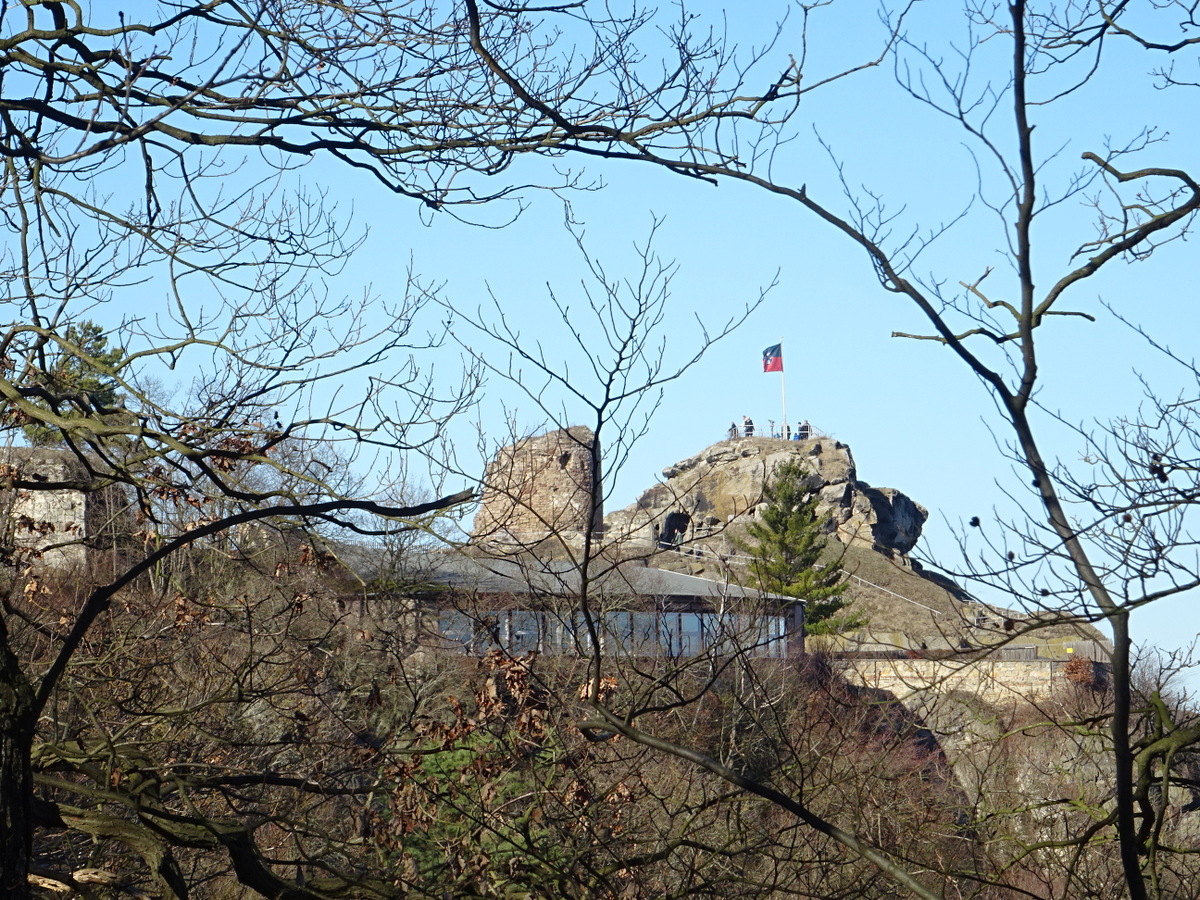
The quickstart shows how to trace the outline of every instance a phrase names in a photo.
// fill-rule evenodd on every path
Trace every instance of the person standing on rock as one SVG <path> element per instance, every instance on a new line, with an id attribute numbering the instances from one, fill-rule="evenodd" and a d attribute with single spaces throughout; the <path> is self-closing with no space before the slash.
<path id="1" fill-rule="evenodd" d="M 811 435 L 811 427 L 808 421 L 806 420 L 798 427 L 797 434 L 797 440 L 808 440 Z"/>
<path id="2" fill-rule="evenodd" d="M 754 424 L 751 418 L 747 416 L 743 416 L 743 428 L 745 437 L 752 437 L 754 433 Z"/>
<path id="3" fill-rule="evenodd" d="M 728 437 L 731 439 L 735 439 L 740 435 L 739 429 L 736 422 L 731 422 L 728 433 Z"/>

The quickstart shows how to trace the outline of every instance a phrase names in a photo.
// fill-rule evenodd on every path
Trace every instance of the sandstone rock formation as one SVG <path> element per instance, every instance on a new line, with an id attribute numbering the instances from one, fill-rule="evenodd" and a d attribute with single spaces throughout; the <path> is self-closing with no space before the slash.
<path id="1" fill-rule="evenodd" d="M 946 577 L 927 570 L 907 556 L 919 539 L 928 511 L 896 489 L 873 487 L 858 479 L 850 447 L 828 437 L 794 442 L 766 437 L 731 438 L 663 470 L 663 480 L 644 492 L 633 505 L 602 518 L 600 508 L 590 511 L 589 494 L 601 476 L 593 467 L 595 437 L 589 429 L 577 427 L 519 441 L 501 449 L 487 470 L 483 501 L 472 530 L 473 541 L 482 553 L 523 551 L 553 536 L 554 546 L 537 548 L 553 556 L 590 524 L 600 539 L 598 550 L 612 559 L 632 561 L 694 576 L 737 583 L 748 577 L 735 541 L 758 513 L 764 486 L 778 465 L 797 459 L 807 473 L 806 489 L 819 498 L 818 512 L 826 518 L 830 555 L 839 561 L 848 577 L 848 596 L 871 624 L 864 632 L 842 637 L 860 648 L 883 650 L 910 648 L 915 652 L 985 646 L 1012 641 L 1004 623 L 1009 620 L 1028 621 L 1028 614 L 987 606 Z M 1040 645 L 1039 655 L 1061 655 L 1069 644 L 1080 650 L 1104 642 L 1101 633 L 1079 623 L 1042 626 L 1028 641 Z"/>
<path id="2" fill-rule="evenodd" d="M 566 537 L 583 532 L 590 526 L 597 532 L 603 525 L 603 512 L 599 501 L 591 508 L 600 481 L 599 458 L 594 452 L 595 437 L 591 430 L 581 425 L 523 439 L 500 449 L 485 473 L 481 505 L 476 515 L 471 533 L 471 540 L 521 544 L 534 543 L 552 536 Z"/>
<path id="3" fill-rule="evenodd" d="M 608 532 L 670 545 L 700 539 L 754 518 L 762 499 L 762 488 L 776 468 L 788 460 L 798 460 L 808 473 L 806 488 L 819 497 L 818 513 L 828 517 L 827 529 L 845 544 L 853 544 L 905 555 L 915 546 L 929 513 L 901 492 L 890 488 L 876 489 L 858 479 L 850 447 L 827 437 L 798 442 L 767 438 L 735 438 L 716 443 L 702 452 L 663 470 L 664 480 L 643 493 L 634 505 L 609 515 L 605 521 Z"/>

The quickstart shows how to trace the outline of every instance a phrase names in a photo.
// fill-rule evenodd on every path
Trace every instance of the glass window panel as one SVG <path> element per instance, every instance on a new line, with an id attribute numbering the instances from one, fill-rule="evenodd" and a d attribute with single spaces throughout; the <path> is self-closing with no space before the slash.
<path id="1" fill-rule="evenodd" d="M 532 611 L 518 611 L 510 612 L 509 621 L 509 636 L 507 649 L 514 655 L 521 655 L 533 650 L 539 650 L 541 646 L 542 623 L 539 613 Z"/>
<path id="2" fill-rule="evenodd" d="M 563 617 L 564 651 L 573 655 L 588 656 L 593 652 L 592 640 L 585 617 L 579 612 L 575 612 Z M 597 634 L 603 643 L 605 639 L 603 621 L 598 621 L 596 625 Z"/>
<path id="3" fill-rule="evenodd" d="M 697 656 L 703 651 L 703 631 L 701 615 L 692 613 L 681 613 L 679 617 L 679 656 Z"/>
<path id="4" fill-rule="evenodd" d="M 623 655 L 628 653 L 631 643 L 631 614 L 626 612 L 611 612 L 604 615 L 603 620 L 603 640 L 605 652 L 615 655 Z"/>
<path id="5" fill-rule="evenodd" d="M 453 610 L 439 611 L 438 630 L 444 640 L 462 648 L 469 653 L 482 653 L 491 645 L 498 643 L 499 638 L 498 619 L 494 614 L 482 618 Z"/>
<path id="6" fill-rule="evenodd" d="M 724 655 L 732 653 L 736 644 L 737 631 L 736 618 L 730 614 L 721 614 L 711 613 L 703 615 L 702 624 L 706 634 L 705 643 L 706 647 L 712 652 Z"/>
<path id="7" fill-rule="evenodd" d="M 697 653 L 703 651 L 721 653 L 726 635 L 724 625 L 719 614 L 703 613 L 696 616 L 700 621 L 701 637 L 701 646 Z"/>
<path id="8" fill-rule="evenodd" d="M 564 613 L 552 611 L 547 611 L 542 614 L 542 652 L 550 654 L 572 654 L 576 652 L 574 641 L 574 631 L 572 625 L 570 613 Z"/>
<path id="9" fill-rule="evenodd" d="M 753 640 L 753 655 L 759 657 L 768 657 L 772 655 L 773 628 L 772 623 L 772 618 L 763 616 L 757 619 L 753 624 L 752 636 Z"/>
<path id="10" fill-rule="evenodd" d="M 660 653 L 668 657 L 678 657 L 681 652 L 681 641 L 679 619 L 679 615 L 675 613 L 660 613 L 658 617 Z"/>
<path id="11" fill-rule="evenodd" d="M 771 616 L 769 620 L 771 631 L 770 655 L 774 658 L 784 658 L 787 653 L 787 619 L 783 616 Z"/>
<path id="12" fill-rule="evenodd" d="M 769 627 L 765 617 L 746 615 L 738 615 L 737 638 L 740 646 L 753 657 L 760 657 L 768 655 L 769 639 Z"/>
<path id="13" fill-rule="evenodd" d="M 469 644 L 474 638 L 474 624 L 467 616 L 462 613 L 454 611 L 443 611 L 439 614 L 438 629 L 440 634 L 446 641 L 464 645 Z"/>
<path id="14" fill-rule="evenodd" d="M 630 644 L 630 651 L 633 655 L 642 656 L 655 656 L 660 655 L 658 636 L 658 614 L 650 612 L 631 613 L 631 624 L 632 634 Z"/>

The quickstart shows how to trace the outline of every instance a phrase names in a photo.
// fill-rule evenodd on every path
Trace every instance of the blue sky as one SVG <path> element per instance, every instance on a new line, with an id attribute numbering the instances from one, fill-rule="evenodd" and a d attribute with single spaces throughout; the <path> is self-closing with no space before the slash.
<path id="1" fill-rule="evenodd" d="M 958 551 L 953 530 L 972 516 L 1012 515 L 1008 493 L 1022 491 L 1029 478 L 1013 471 L 1000 447 L 1008 437 L 983 386 L 941 345 L 890 337 L 893 331 L 927 331 L 917 310 L 880 289 L 862 251 L 785 199 L 739 184 L 709 185 L 647 168 L 594 161 L 525 159 L 504 176 L 513 182 L 553 179 L 554 167 L 580 169 L 605 183 L 602 190 L 570 194 L 572 214 L 591 254 L 611 273 L 637 275 L 637 249 L 659 220 L 653 250 L 677 265 L 666 327 L 669 360 L 687 358 L 698 340 L 697 316 L 714 327 L 776 283 L 751 319 L 666 390 L 664 404 L 620 471 L 611 471 L 610 511 L 632 502 L 669 465 L 722 438 L 730 422 L 748 413 L 759 425 L 781 417 L 779 376 L 761 373 L 762 348 L 783 340 L 789 419 L 804 420 L 851 446 L 863 481 L 902 490 L 931 511 L 920 554 L 955 568 Z M 875 192 L 896 216 L 892 234 L 929 232 L 955 222 L 922 256 L 917 270 L 951 285 L 976 279 L 992 265 L 988 288 L 999 298 L 1012 286 L 999 219 L 979 200 L 1000 197 L 996 169 L 956 125 L 898 89 L 890 63 L 807 95 L 772 163 L 772 175 L 842 210 L 841 187 L 827 144 L 854 193 Z M 575 371 L 582 362 L 558 329 L 547 286 L 578 309 L 585 269 L 563 221 L 563 202 L 549 193 L 529 192 L 530 206 L 515 223 L 497 231 L 425 214 L 410 201 L 385 195 L 359 173 L 317 162 L 298 171 L 299 181 L 324 187 L 368 238 L 330 287 L 336 292 L 395 297 L 410 265 L 452 305 L 468 312 L 496 297 L 513 327 Z M 1143 393 L 1139 372 L 1167 396 L 1187 387 L 1188 379 L 1103 310 L 1107 301 L 1190 358 L 1197 334 L 1194 243 L 1178 240 L 1136 266 L 1118 263 L 1071 295 L 1066 307 L 1097 315 L 1097 323 L 1062 317 L 1041 329 L 1043 406 L 1086 428 L 1136 413 Z M 1060 102 L 1031 110 L 1044 183 L 1053 186 L 1086 169 L 1079 154 L 1132 139 L 1144 128 L 1158 128 L 1162 139 L 1126 163 L 1200 170 L 1196 92 L 1157 90 L 1148 72 L 1164 62 L 1117 44 L 1096 78 Z M 874 3 L 851 1 L 817 13 L 810 33 L 810 79 L 870 56 L 881 40 Z M 547 417 L 501 379 L 488 382 L 473 420 L 454 427 L 461 463 L 482 470 L 483 456 L 473 455 L 475 422 L 493 443 L 506 437 L 508 419 L 521 431 L 538 430 Z M 1092 233 L 1087 197 L 1102 190 L 1098 181 L 1088 194 L 1067 199 L 1034 230 L 1038 284 L 1044 288 L 1070 266 L 1069 253 Z M 939 2 L 915 6 L 907 32 L 950 72 L 966 77 L 957 52 L 966 38 L 958 6 Z M 1200 620 L 1184 596 L 1137 613 L 1133 627 L 1137 640 L 1174 648 L 1194 639 Z M 747 46 L 770 38 L 777 15 L 772 3 L 738 5 L 727 20 L 730 35 Z M 980 99 L 1002 86 L 1008 43 L 995 38 L 973 60 L 969 83 Z M 1080 437 L 1045 416 L 1043 441 L 1060 460 L 1077 466 L 1086 449 Z M 461 351 L 451 343 L 416 360 L 453 382 L 460 367 Z M 1012 147 L 1009 107 L 1001 102 L 988 127 L 1002 151 Z M 799 45 L 789 31 L 770 53 L 782 66 Z M 1056 73 L 1033 99 L 1052 95 L 1067 82 Z M 689 5 L 720 23 L 720 3 Z M 434 329 L 446 314 L 435 308 L 425 324 Z M 491 360 L 499 349 L 478 344 Z"/>
<path id="2" fill-rule="evenodd" d="M 679 266 L 671 288 L 670 351 L 684 357 L 696 341 L 693 313 L 714 326 L 779 278 L 752 319 L 667 390 L 665 403 L 622 471 L 612 473 L 611 510 L 634 501 L 664 467 L 722 438 L 729 423 L 747 413 L 759 423 L 781 418 L 779 378 L 761 373 L 761 349 L 783 339 L 789 419 L 805 419 L 851 446 L 863 480 L 904 491 L 931 510 L 921 554 L 955 568 L 959 551 L 952 531 L 972 516 L 1012 515 L 1006 492 L 1021 491 L 1029 478 L 1014 471 L 996 444 L 1009 440 L 983 386 L 943 346 L 891 337 L 892 331 L 926 331 L 917 311 L 879 289 L 861 251 L 783 199 L 735 183 L 712 186 L 632 166 L 589 164 L 587 171 L 605 180 L 604 190 L 570 197 L 588 247 L 610 272 L 637 273 L 636 245 L 660 216 L 654 250 Z M 899 216 L 894 230 L 929 230 L 967 210 L 965 217 L 927 250 L 919 267 L 950 283 L 973 280 L 994 265 L 989 288 L 1005 297 L 1007 259 L 996 219 L 977 199 L 977 165 L 958 127 L 897 91 L 891 70 L 881 67 L 804 98 L 793 139 L 775 158 L 775 175 L 841 208 L 836 173 L 816 134 L 844 161 L 847 182 L 879 193 Z M 1176 241 L 1137 266 L 1119 263 L 1074 294 L 1067 306 L 1099 316 L 1097 323 L 1069 317 L 1050 322 L 1041 335 L 1044 406 L 1084 428 L 1135 413 L 1143 398 L 1140 372 L 1168 396 L 1187 386 L 1187 379 L 1103 310 L 1104 300 L 1187 354 L 1198 330 L 1190 274 L 1196 259 L 1192 243 Z M 386 289 L 385 259 L 397 268 L 411 257 L 417 270 L 441 282 L 448 302 L 470 310 L 492 291 L 525 337 L 572 361 L 553 325 L 546 284 L 561 297 L 578 296 L 582 268 L 556 199 L 542 195 L 517 223 L 499 232 L 470 228 L 443 218 L 421 227 L 412 208 L 385 214 L 368 201 L 356 211 L 373 232 L 350 272 Z M 1144 74 L 1159 62 L 1118 47 L 1119 65 L 1056 106 L 1033 109 L 1038 150 L 1051 157 L 1042 172 L 1051 187 L 1083 168 L 1079 154 L 1133 138 L 1143 127 L 1171 127 L 1164 140 L 1135 157 L 1136 164 L 1198 169 L 1195 95 L 1155 90 Z M 1047 216 L 1034 233 L 1039 286 L 1066 272 L 1075 243 L 1091 236 L 1091 209 L 1077 196 Z M 1137 640 L 1174 648 L 1194 639 L 1199 621 L 1184 596 L 1136 614 Z M 485 429 L 505 433 L 495 414 L 504 398 L 522 429 L 536 429 L 545 416 L 494 379 L 488 386 L 482 414 Z M 1081 438 L 1043 416 L 1043 441 L 1062 461 L 1077 466 L 1086 449 Z M 952 15 L 927 21 L 931 52 L 951 60 Z M 820 48 L 822 59 L 850 52 L 834 27 Z M 1010 142 L 1009 110 L 1002 103 L 992 122 L 999 142 Z M 772 20 L 765 11 L 760 18 L 739 13 L 738 26 L 747 32 Z M 529 160 L 516 173 L 534 180 L 547 161 Z M 995 172 L 980 160 L 986 194 L 996 196 Z"/>

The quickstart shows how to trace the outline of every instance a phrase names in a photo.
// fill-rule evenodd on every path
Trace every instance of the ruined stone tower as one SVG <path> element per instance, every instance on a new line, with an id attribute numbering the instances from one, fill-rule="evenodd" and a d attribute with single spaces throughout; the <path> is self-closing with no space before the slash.
<path id="1" fill-rule="evenodd" d="M 0 549 L 22 565 L 31 564 L 44 569 L 65 570 L 81 568 L 87 564 L 89 552 L 99 547 L 112 545 L 118 533 L 126 531 L 126 500 L 121 489 L 113 485 L 100 486 L 81 460 L 72 453 L 58 448 L 7 447 L 0 452 Z M 19 482 L 33 482 L 45 488 L 13 487 Z"/>
<path id="2" fill-rule="evenodd" d="M 500 449 L 486 470 L 480 509 L 476 515 L 471 535 L 474 542 L 532 543 L 554 536 L 568 536 L 582 533 L 590 526 L 597 531 L 603 524 L 603 513 L 600 500 L 592 501 L 600 482 L 599 460 L 595 452 L 595 435 L 585 426 L 574 426 L 538 436 L 525 438 Z"/>

